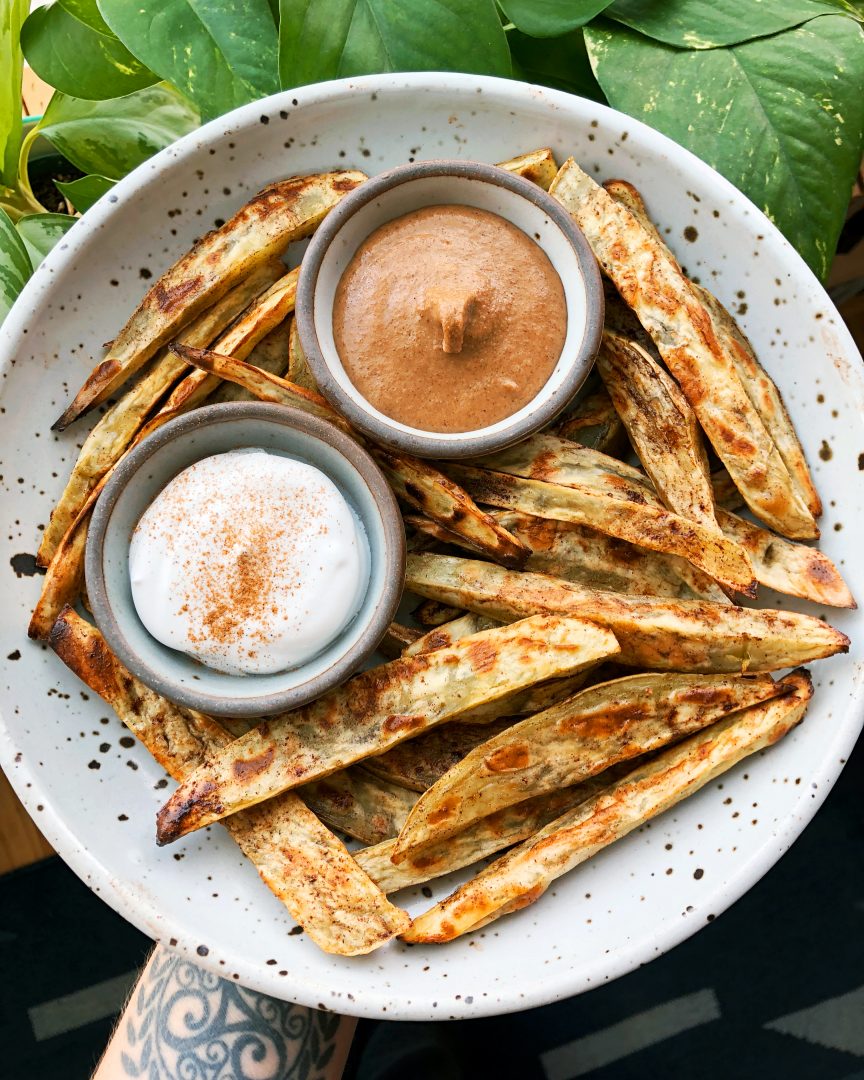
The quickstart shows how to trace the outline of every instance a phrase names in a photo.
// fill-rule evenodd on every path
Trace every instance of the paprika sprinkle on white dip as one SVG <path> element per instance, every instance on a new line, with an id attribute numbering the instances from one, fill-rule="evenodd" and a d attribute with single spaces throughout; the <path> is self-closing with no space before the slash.
<path id="1" fill-rule="evenodd" d="M 242 449 L 206 458 L 181 471 L 163 490 L 143 514 L 132 535 L 129 555 L 132 598 L 142 623 L 154 638 L 214 669 L 232 674 L 272 674 L 296 667 L 317 655 L 340 634 L 359 610 L 368 585 L 370 558 L 366 533 L 340 491 L 322 471 L 296 460 L 254 449 Z"/>

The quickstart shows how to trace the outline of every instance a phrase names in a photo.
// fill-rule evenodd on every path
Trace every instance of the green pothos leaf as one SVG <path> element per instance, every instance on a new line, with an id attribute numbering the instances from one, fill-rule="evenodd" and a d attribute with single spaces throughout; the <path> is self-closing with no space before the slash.
<path id="1" fill-rule="evenodd" d="M 611 0 L 498 0 L 499 5 L 506 16 L 520 31 L 533 37 L 544 38 L 556 37 L 583 26 L 609 6 Z"/>
<path id="2" fill-rule="evenodd" d="M 390 71 L 447 70 L 509 76 L 511 72 L 509 49 L 493 0 L 281 0 L 279 69 L 283 88 L 346 76 Z"/>
<path id="3" fill-rule="evenodd" d="M 37 268 L 47 254 L 72 226 L 76 219 L 67 214 L 46 213 L 23 216 L 16 224 L 16 228 L 25 246 L 33 269 Z"/>
<path id="4" fill-rule="evenodd" d="M 199 125 L 199 115 L 176 90 L 165 84 L 158 84 L 126 96 L 105 101 L 85 101 L 59 94 L 52 98 L 40 124 L 40 131 L 62 155 L 85 173 L 94 173 L 114 180 L 119 179 L 155 153 Z"/>
<path id="5" fill-rule="evenodd" d="M 110 29 L 102 17 L 95 0 L 58 0 L 59 4 L 70 14 L 93 29 L 106 34 L 111 34 Z"/>
<path id="6" fill-rule="evenodd" d="M 32 272 L 31 264 L 25 245 L 8 215 L 0 208 L 0 323 L 2 323 Z"/>
<path id="7" fill-rule="evenodd" d="M 278 90 L 277 32 L 268 0 L 169 0 L 146 4 L 136 0 L 98 0 L 101 14 L 118 38 L 146 65 L 185 94 L 198 107 L 205 120 Z"/>
<path id="8" fill-rule="evenodd" d="M 83 214 L 88 209 L 115 185 L 115 181 L 97 174 L 91 174 L 70 182 L 55 181 L 56 186 L 76 210 Z"/>
<path id="9" fill-rule="evenodd" d="M 662 3 L 647 3 L 643 0 L 615 0 L 604 14 L 656 40 L 688 49 L 706 49 L 735 44 L 776 33 L 800 25 L 821 14 L 837 14 L 839 5 L 835 0 L 666 0 Z"/>
<path id="10" fill-rule="evenodd" d="M 582 28 L 554 39 L 538 39 L 513 30 L 507 34 L 514 63 L 519 65 L 519 77 L 527 81 L 564 90 L 605 103 L 605 97 L 594 75 L 587 53 Z"/>
<path id="11" fill-rule="evenodd" d="M 608 21 L 585 29 L 586 45 L 599 83 L 612 106 L 644 121 L 681 143 L 726 176 L 775 222 L 822 280 L 827 276 L 864 144 L 864 31 L 855 19 L 842 15 L 820 16 L 794 29 L 729 48 L 705 50 L 684 50 L 655 43 L 637 32 Z"/>
<path id="12" fill-rule="evenodd" d="M 30 0 L 5 0 L 0 6 L 0 185 L 13 189 L 17 178 L 22 136 L 21 86 L 23 59 L 19 45 L 20 29 L 27 17 Z"/>
<path id="13" fill-rule="evenodd" d="M 81 21 L 59 4 L 55 3 L 32 11 L 22 28 L 21 45 L 28 63 L 43 80 L 59 91 L 88 99 L 106 99 L 124 95 L 154 83 L 159 78 L 138 61 L 113 34 L 101 32 Z"/>

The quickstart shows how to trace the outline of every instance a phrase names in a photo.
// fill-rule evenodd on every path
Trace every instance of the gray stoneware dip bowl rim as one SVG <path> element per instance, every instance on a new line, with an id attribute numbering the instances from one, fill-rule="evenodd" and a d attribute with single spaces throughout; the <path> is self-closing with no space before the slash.
<path id="1" fill-rule="evenodd" d="M 604 318 L 604 295 L 598 263 L 581 229 L 563 207 L 541 187 L 500 167 L 477 161 L 438 159 L 397 166 L 362 182 L 332 209 L 312 237 L 302 261 L 297 290 L 295 317 L 300 340 L 321 392 L 355 427 L 388 448 L 427 458 L 456 459 L 485 455 L 515 444 L 551 422 L 568 406 L 590 372 L 601 340 Z M 559 386 L 549 394 L 545 386 L 537 395 L 528 414 L 510 423 L 507 417 L 502 430 L 491 432 L 482 428 L 453 437 L 446 444 L 413 429 L 403 431 L 381 414 L 374 413 L 342 389 L 320 344 L 315 315 L 315 295 L 322 264 L 330 246 L 345 224 L 369 203 L 396 188 L 423 179 L 449 177 L 479 181 L 504 188 L 530 202 L 548 217 L 572 248 L 584 286 L 586 302 L 584 335 Z"/>
<path id="2" fill-rule="evenodd" d="M 112 650 L 131 673 L 151 689 L 179 705 L 217 716 L 262 717 L 297 708 L 344 682 L 373 653 L 397 611 L 403 590 L 406 560 L 405 536 L 398 504 L 380 468 L 365 449 L 331 423 L 288 406 L 264 402 L 228 402 L 205 406 L 170 421 L 143 441 L 120 462 L 97 501 L 88 532 L 85 556 L 87 592 L 94 619 Z M 223 696 L 186 689 L 161 673 L 131 646 L 115 613 L 115 604 L 131 605 L 131 599 L 115 596 L 105 583 L 103 550 L 117 500 L 158 451 L 207 427 L 235 420 L 261 421 L 297 431 L 306 439 L 320 441 L 347 461 L 367 488 L 377 512 L 383 536 L 382 558 L 386 566 L 380 593 L 355 643 L 320 673 L 296 685 L 273 693 Z M 242 677 L 252 688 L 258 676 L 250 675 Z M 177 472 L 166 475 L 166 485 Z"/>

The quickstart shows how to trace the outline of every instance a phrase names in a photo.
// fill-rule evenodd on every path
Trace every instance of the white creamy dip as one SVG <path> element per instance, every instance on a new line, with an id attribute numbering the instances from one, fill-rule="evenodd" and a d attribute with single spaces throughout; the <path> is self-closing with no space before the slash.
<path id="1" fill-rule="evenodd" d="M 367 589 L 370 570 L 368 541 L 361 524 L 336 485 L 316 467 L 260 450 L 244 449 L 204 458 L 176 476 L 145 511 L 132 534 L 129 556 L 132 597 L 140 619 L 152 637 L 214 669 L 233 674 L 270 674 L 297 667 L 318 654 L 341 633 L 358 611 Z"/>

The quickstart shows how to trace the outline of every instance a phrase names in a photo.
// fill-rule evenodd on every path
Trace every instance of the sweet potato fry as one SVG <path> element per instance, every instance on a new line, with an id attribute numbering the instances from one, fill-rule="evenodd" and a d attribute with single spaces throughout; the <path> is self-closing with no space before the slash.
<path id="1" fill-rule="evenodd" d="M 404 655 L 417 655 L 437 649 L 451 646 L 463 638 L 493 627 L 499 624 L 495 621 L 484 616 L 467 613 L 441 625 L 420 636 L 404 650 Z"/>
<path id="2" fill-rule="evenodd" d="M 326 824 L 367 844 L 376 844 L 396 836 L 403 825 L 417 797 L 417 793 L 389 780 L 383 772 L 373 774 L 358 767 L 352 767 L 301 787 L 296 792 L 307 806 Z"/>
<path id="3" fill-rule="evenodd" d="M 39 566 L 47 566 L 63 536 L 80 510 L 95 485 L 108 469 L 116 463 L 131 443 L 147 415 L 186 369 L 185 363 L 166 350 L 154 359 L 149 370 L 101 417 L 85 441 L 64 491 L 45 529 L 37 556 Z M 263 265 L 190 323 L 182 332 L 183 343 L 193 346 L 207 346 L 256 297 L 279 277 L 281 266 L 271 262 Z"/>
<path id="4" fill-rule="evenodd" d="M 500 163 L 498 167 L 521 176 L 526 179 L 536 184 L 547 192 L 558 170 L 552 150 L 548 148 L 541 148 Z"/>
<path id="5" fill-rule="evenodd" d="M 619 763 L 656 750 L 698 730 L 728 714 L 778 695 L 781 691 L 770 676 L 687 675 L 666 673 L 634 675 L 593 686 L 555 706 L 519 722 L 469 750 L 419 798 L 400 832 L 391 858 L 400 863 L 408 854 L 458 833 L 490 814 L 526 799 L 572 786 Z"/>
<path id="6" fill-rule="evenodd" d="M 529 551 L 522 544 L 488 514 L 478 508 L 474 502 L 458 484 L 428 463 L 382 448 L 377 448 L 372 452 L 398 497 L 453 533 L 465 538 L 474 550 L 480 551 L 505 566 L 517 568 L 523 565 Z"/>
<path id="7" fill-rule="evenodd" d="M 818 528 L 760 416 L 748 396 L 734 364 L 717 339 L 704 304 L 662 245 L 624 208 L 570 159 L 559 171 L 550 191 L 577 220 L 601 265 L 654 340 L 662 356 L 697 415 L 704 430 L 751 509 L 762 520 L 782 534 L 794 538 L 818 537 Z"/>
<path id="8" fill-rule="evenodd" d="M 150 290 L 112 344 L 107 356 L 98 364 L 54 427 L 62 430 L 89 409 L 105 400 L 195 316 L 262 264 L 281 254 L 290 242 L 309 236 L 324 217 L 344 196 L 367 178 L 361 172 L 349 171 L 294 178 L 270 184 L 247 203 L 224 225 L 205 236 L 166 272 Z"/>
<path id="9" fill-rule="evenodd" d="M 101 481 L 91 494 L 90 498 L 68 529 L 55 550 L 43 581 L 40 596 L 32 614 L 28 628 L 28 636 L 32 639 L 47 640 L 55 621 L 66 606 L 77 602 L 84 585 L 84 559 L 90 515 L 95 498 L 101 489 Z"/>
<path id="10" fill-rule="evenodd" d="M 446 724 L 404 742 L 381 755 L 366 758 L 360 767 L 376 777 L 415 792 L 424 792 L 476 747 L 514 724 L 515 720 L 509 718 L 484 725 L 455 722 Z M 398 828 L 387 836 L 395 836 L 404 824 L 404 818 Z"/>
<path id="11" fill-rule="evenodd" d="M 714 503 L 705 450 L 696 416 L 677 384 L 657 362 L 637 344 L 614 332 L 605 330 L 597 357 L 596 366 L 641 463 L 666 507 L 682 517 L 698 522 L 715 534 L 720 531 L 714 513 Z"/>
<path id="12" fill-rule="evenodd" d="M 424 600 L 412 612 L 413 617 L 421 627 L 430 629 L 439 627 L 447 623 L 451 622 L 465 614 L 464 610 L 430 600 Z"/>
<path id="13" fill-rule="evenodd" d="M 776 535 L 753 523 L 727 511 L 718 508 L 717 515 L 718 521 L 725 534 L 741 545 L 748 552 L 758 583 L 785 594 L 800 597 L 818 603 L 841 608 L 856 608 L 857 604 L 834 563 L 820 551 L 807 545 L 792 542 Z"/>
<path id="14" fill-rule="evenodd" d="M 654 504 L 655 496 L 636 502 L 631 484 L 623 496 L 608 493 L 587 474 L 583 483 L 571 470 L 547 469 L 544 464 L 523 464 L 517 456 L 528 451 L 516 448 L 485 458 L 486 469 L 452 463 L 447 472 L 478 501 L 493 506 L 584 526 L 650 550 L 683 558 L 728 588 L 750 595 L 755 595 L 755 581 L 748 557 L 738 544 L 692 521 Z M 541 477 L 563 475 L 566 482 L 548 482 Z"/>
<path id="15" fill-rule="evenodd" d="M 559 436 L 610 455 L 620 454 L 626 447 L 627 440 L 624 427 L 605 387 L 598 379 L 589 392 L 582 392 L 575 405 L 568 409 L 556 429 Z"/>
<path id="16" fill-rule="evenodd" d="M 607 846 L 690 795 L 747 756 L 773 744 L 801 721 L 813 691 L 807 672 L 794 672 L 782 681 L 786 694 L 732 715 L 655 756 L 586 801 L 568 811 L 495 862 L 426 913 L 415 919 L 404 939 L 414 942 L 447 942 L 509 911 L 514 911 L 539 899 L 551 882 Z"/>
<path id="17" fill-rule="evenodd" d="M 572 614 L 591 619 L 613 631 L 622 647 L 618 662 L 645 670 L 714 673 L 750 673 L 777 670 L 849 650 L 848 637 L 815 617 L 793 612 L 747 609 L 704 601 L 630 596 L 589 588 L 540 574 L 512 572 L 490 563 L 437 555 L 409 555 L 405 587 L 416 593 L 504 621 L 524 618 L 531 614 Z"/>
<path id="18" fill-rule="evenodd" d="M 214 344 L 214 348 L 207 355 L 229 356 L 239 363 L 252 355 L 257 346 L 273 332 L 294 309 L 298 272 L 294 270 L 286 274 L 255 302 L 243 314 Z M 174 342 L 169 345 L 169 351 L 188 366 L 196 367 L 177 384 L 163 406 L 142 431 L 143 438 L 171 419 L 186 412 L 202 403 L 218 388 L 223 386 L 223 377 L 193 363 L 188 356 L 182 356 L 175 347 L 180 343 Z M 249 367 L 260 376 L 262 371 L 277 378 L 276 373 L 250 362 Z M 235 379 L 230 381 L 236 383 L 240 389 L 247 390 L 252 398 L 260 396 Z"/>
<path id="19" fill-rule="evenodd" d="M 516 806 L 508 807 L 477 822 L 469 828 L 445 841 L 433 843 L 411 854 L 397 866 L 390 860 L 396 844 L 395 838 L 355 852 L 354 857 L 363 870 L 386 894 L 451 873 L 525 839 L 578 803 L 583 802 L 602 787 L 597 778 L 573 788 L 526 800 Z"/>
<path id="20" fill-rule="evenodd" d="M 291 382 L 315 393 L 321 393 L 309 366 L 307 357 L 302 347 L 297 328 L 296 321 L 292 321 L 289 342 L 289 362 L 286 378 Z"/>
<path id="21" fill-rule="evenodd" d="M 524 569 L 607 590 L 637 595 L 651 595 L 712 600 L 721 603 L 730 602 L 713 580 L 683 559 L 645 549 L 587 527 L 538 517 L 513 511 L 497 511 L 492 515 L 532 550 Z"/>
<path id="22" fill-rule="evenodd" d="M 394 659 L 398 657 L 416 641 L 422 636 L 422 632 L 415 628 L 406 626 L 396 622 L 392 622 L 378 646 L 378 652 L 388 659 Z"/>
<path id="23" fill-rule="evenodd" d="M 252 861 L 265 883 L 323 950 L 341 955 L 358 955 L 379 947 L 407 926 L 407 915 L 392 905 L 361 870 L 342 845 L 294 793 L 289 793 L 265 805 L 232 817 L 225 825 L 246 856 Z M 230 744 L 232 738 L 214 721 L 198 713 L 175 706 L 140 683 L 114 657 L 98 630 L 68 608 L 61 615 L 51 633 L 51 646 L 72 671 L 114 708 L 118 715 L 168 772 L 180 781 L 207 759 L 208 755 Z"/>
<path id="24" fill-rule="evenodd" d="M 543 680 L 575 672 L 619 651 L 612 633 L 578 619 L 540 618 L 493 629 L 462 640 L 451 648 L 400 659 L 362 673 L 308 705 L 262 722 L 190 777 L 158 813 L 157 841 L 166 843 L 232 813 L 383 751 L 439 723 L 456 718 L 473 708 Z"/>
<path id="25" fill-rule="evenodd" d="M 691 285 L 710 316 L 715 336 L 732 360 L 747 394 L 762 420 L 788 470 L 790 477 L 815 518 L 822 513 L 821 501 L 813 483 L 803 450 L 778 388 L 759 362 L 749 341 L 740 329 L 733 316 L 715 296 L 701 285 L 691 281 Z M 604 184 L 605 189 L 632 214 L 663 246 L 670 259 L 674 258 L 651 220 L 641 195 L 632 184 L 621 180 L 611 180 Z"/>

